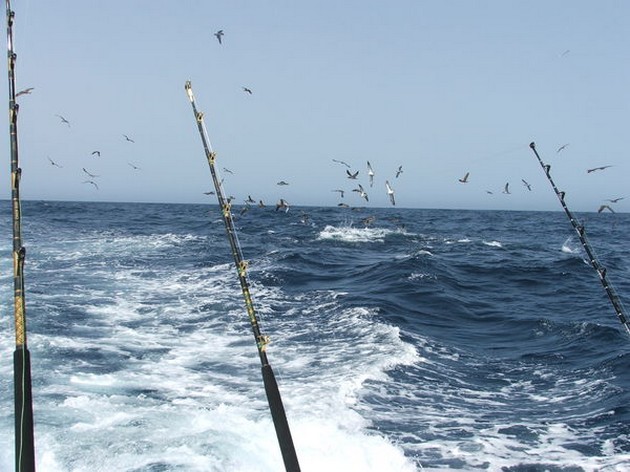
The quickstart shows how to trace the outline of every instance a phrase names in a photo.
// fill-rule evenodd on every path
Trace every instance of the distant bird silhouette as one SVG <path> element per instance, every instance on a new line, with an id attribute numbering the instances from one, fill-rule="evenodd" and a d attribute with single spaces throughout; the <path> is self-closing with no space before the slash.
<path id="1" fill-rule="evenodd" d="M 357 189 L 354 189 L 351 191 L 359 193 L 360 197 L 364 198 L 366 201 L 370 201 L 369 200 L 367 193 L 364 190 L 361 184 L 359 184 Z"/>
<path id="2" fill-rule="evenodd" d="M 606 205 L 601 205 L 598 210 L 598 213 L 600 213 L 605 210 L 609 210 L 610 212 L 615 213 L 615 212 L 610 206 Z"/>
<path id="3" fill-rule="evenodd" d="M 30 94 L 34 89 L 33 87 L 29 87 L 16 93 L 15 97 L 17 98 L 18 97 L 22 95 Z"/>
<path id="4" fill-rule="evenodd" d="M 47 157 L 50 162 L 52 166 L 55 166 L 61 168 L 64 167 L 60 165 L 55 162 L 49 157 Z"/>
<path id="5" fill-rule="evenodd" d="M 562 57 L 563 57 L 570 53 L 570 51 L 571 50 L 567 49 L 559 56 Z"/>
<path id="6" fill-rule="evenodd" d="M 277 181 L 277 185 L 282 186 L 286 186 L 290 184 L 283 180 L 282 180 L 278 182 Z"/>
<path id="7" fill-rule="evenodd" d="M 528 190 L 529 191 L 531 191 L 531 186 L 528 182 L 523 179 L 522 180 L 522 181 L 524 185 Z"/>
<path id="8" fill-rule="evenodd" d="M 467 172 L 464 176 L 464 177 L 457 180 L 462 183 L 468 183 L 468 180 L 470 172 Z"/>
<path id="9" fill-rule="evenodd" d="M 568 143 L 566 144 L 565 144 L 559 147 L 556 152 L 559 153 L 563 150 L 568 146 L 569 146 L 569 143 Z"/>
<path id="10" fill-rule="evenodd" d="M 351 168 L 351 166 L 347 163 L 344 161 L 338 160 L 333 158 L 332 161 L 338 163 L 339 163 L 346 166 L 346 167 Z"/>
<path id="11" fill-rule="evenodd" d="M 70 127 L 70 123 L 66 118 L 62 116 L 57 114 L 58 115 L 54 115 L 58 117 L 59 117 L 62 123 L 68 125 L 66 126 Z"/>
<path id="12" fill-rule="evenodd" d="M 612 199 L 608 199 L 606 200 L 612 203 L 617 203 L 619 201 L 624 199 L 626 197 L 617 197 L 619 198 Z"/>
<path id="13" fill-rule="evenodd" d="M 394 191 L 391 187 L 388 181 L 386 181 L 386 187 L 387 193 L 389 197 L 391 204 L 395 206 L 395 202 Z"/>
<path id="14" fill-rule="evenodd" d="M 224 34 L 223 30 L 218 30 L 214 35 L 217 39 L 220 45 L 221 43 L 222 45 L 222 37 Z"/>
<path id="15" fill-rule="evenodd" d="M 486 190 L 486 193 L 491 195 L 494 193 L 492 191 Z"/>
<path id="16" fill-rule="evenodd" d="M 250 196 L 252 195 L 248 195 L 247 201 L 246 199 L 245 202 L 247 203 L 256 203 L 254 199 Z"/>
<path id="17" fill-rule="evenodd" d="M 95 151 L 94 151 L 90 154 L 93 155 L 97 155 L 99 157 L 101 156 L 101 152 L 97 150 Z"/>
<path id="18" fill-rule="evenodd" d="M 344 192 L 345 194 L 344 190 L 338 189 L 334 190 L 332 190 L 332 192 L 336 192 L 340 193 L 340 197 L 343 198 L 344 198 Z"/>
<path id="19" fill-rule="evenodd" d="M 97 184 L 92 180 L 88 180 L 86 181 L 81 182 L 84 183 L 88 183 L 92 185 L 98 190 L 99 188 Z"/>
<path id="20" fill-rule="evenodd" d="M 349 208 L 349 205 L 345 203 L 340 203 L 336 206 L 344 208 Z"/>
<path id="21" fill-rule="evenodd" d="M 213 191 L 210 191 L 206 192 L 202 192 L 206 195 L 215 195 L 215 192 Z"/>
<path id="22" fill-rule="evenodd" d="M 510 194 L 511 192 L 509 190 L 509 182 L 505 184 L 503 192 L 505 194 Z"/>
<path id="23" fill-rule="evenodd" d="M 276 211 L 280 210 L 278 209 L 284 209 L 286 213 L 287 212 L 289 211 L 289 204 L 285 200 L 281 198 L 279 202 L 276 205 Z"/>
<path id="24" fill-rule="evenodd" d="M 401 173 L 403 173 L 402 165 L 400 166 L 399 166 L 397 171 L 396 172 L 395 178 L 398 178 Z"/>
<path id="25" fill-rule="evenodd" d="M 83 167 L 82 169 L 84 173 L 88 175 L 90 177 L 95 178 L 100 176 L 92 174 Z"/>
<path id="26" fill-rule="evenodd" d="M 133 143 L 135 143 L 135 141 L 127 136 L 128 135 L 123 134 L 123 138 L 124 137 L 126 141 Z"/>
<path id="27" fill-rule="evenodd" d="M 354 173 L 352 173 L 348 170 L 346 170 L 346 172 L 348 176 L 349 179 L 357 179 L 357 177 L 359 173 L 359 171 L 357 171 Z"/>
<path id="28" fill-rule="evenodd" d="M 262 198 L 260 201 L 259 199 L 258 206 L 259 207 L 264 208 L 266 206 L 263 201 Z"/>
<path id="29" fill-rule="evenodd" d="M 607 166 L 602 166 L 590 169 L 587 170 L 587 173 L 591 173 L 598 170 L 603 170 L 607 168 L 612 167 L 612 165 L 605 165 Z"/>
<path id="30" fill-rule="evenodd" d="M 248 88 L 243 86 L 242 89 L 245 92 L 251 95 L 252 95 L 252 90 Z"/>
<path id="31" fill-rule="evenodd" d="M 128 163 L 129 167 L 130 166 L 135 170 L 141 170 L 141 168 L 129 162 Z"/>
<path id="32" fill-rule="evenodd" d="M 373 185 L 373 181 L 375 173 L 374 172 L 371 166 L 369 161 L 367 161 L 368 174 L 369 178 L 370 187 L 374 186 Z"/>

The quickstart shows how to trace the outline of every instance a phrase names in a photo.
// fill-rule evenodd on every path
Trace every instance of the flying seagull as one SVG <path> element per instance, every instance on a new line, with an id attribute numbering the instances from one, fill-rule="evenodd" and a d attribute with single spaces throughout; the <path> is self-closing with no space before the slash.
<path id="1" fill-rule="evenodd" d="M 612 203 L 617 203 L 619 201 L 624 199 L 626 197 L 617 197 L 619 198 L 612 199 L 608 199 L 606 200 Z"/>
<path id="2" fill-rule="evenodd" d="M 281 186 L 285 186 L 290 184 L 288 183 L 283 180 L 282 180 L 278 182 L 277 181 L 277 185 Z"/>
<path id="3" fill-rule="evenodd" d="M 126 141 L 128 141 L 132 143 L 135 143 L 135 141 L 127 136 L 128 135 L 123 134 L 123 138 L 124 137 Z"/>
<path id="4" fill-rule="evenodd" d="M 90 177 L 94 178 L 98 177 L 98 175 L 90 174 L 92 173 L 88 172 L 84 167 L 82 169 L 84 173 L 85 173 Z"/>
<path id="5" fill-rule="evenodd" d="M 137 166 L 129 162 L 128 161 L 128 165 L 132 167 L 135 170 L 140 170 L 140 167 Z"/>
<path id="6" fill-rule="evenodd" d="M 245 92 L 251 95 L 252 95 L 252 90 L 244 86 L 243 85 L 242 90 Z"/>
<path id="7" fill-rule="evenodd" d="M 344 198 L 344 192 L 345 194 L 344 190 L 338 189 L 334 190 L 330 190 L 333 192 L 337 192 L 340 193 L 340 197 L 343 198 Z"/>
<path id="8" fill-rule="evenodd" d="M 250 196 L 252 195 L 248 195 L 248 199 L 244 201 L 249 204 L 250 203 L 256 203 L 254 199 Z"/>
<path id="9" fill-rule="evenodd" d="M 388 181 L 386 181 L 386 187 L 387 193 L 389 197 L 391 204 L 395 206 L 394 190 L 393 190 Z"/>
<path id="10" fill-rule="evenodd" d="M 509 182 L 505 184 L 503 192 L 505 194 L 510 194 L 511 192 L 509 190 Z"/>
<path id="11" fill-rule="evenodd" d="M 233 172 L 227 168 L 223 167 L 223 171 L 225 172 L 233 175 Z"/>
<path id="12" fill-rule="evenodd" d="M 360 197 L 365 198 L 366 201 L 370 201 L 369 200 L 367 193 L 364 190 L 361 184 L 359 184 L 357 189 L 353 189 L 352 191 L 354 192 L 358 192 L 360 196 Z"/>
<path id="13" fill-rule="evenodd" d="M 224 34 L 223 30 L 220 30 L 215 33 L 214 34 L 214 35 L 217 39 L 220 45 L 221 43 L 222 45 L 222 37 Z"/>
<path id="14" fill-rule="evenodd" d="M 215 195 L 215 192 L 213 191 L 209 191 L 205 192 L 202 192 L 206 195 Z"/>
<path id="15" fill-rule="evenodd" d="M 369 161 L 367 161 L 368 174 L 369 178 L 370 186 L 371 188 L 373 185 L 374 172 L 371 166 Z"/>
<path id="16" fill-rule="evenodd" d="M 398 178 L 401 173 L 403 173 L 402 165 L 400 167 L 399 165 L 397 172 L 396 170 L 396 174 L 395 177 Z"/>
<path id="17" fill-rule="evenodd" d="M 528 190 L 529 191 L 531 191 L 531 183 L 530 185 L 527 181 L 526 182 L 523 178 L 522 181 L 524 185 Z"/>
<path id="18" fill-rule="evenodd" d="M 610 206 L 606 205 L 601 205 L 598 210 L 598 213 L 600 213 L 605 210 L 609 210 L 610 212 L 615 213 L 615 212 Z"/>
<path id="19" fill-rule="evenodd" d="M 60 168 L 64 167 L 60 165 L 55 162 L 49 157 L 48 158 L 48 159 L 50 162 L 52 166 L 55 166 Z"/>
<path id="20" fill-rule="evenodd" d="M 285 212 L 288 212 L 289 208 L 289 204 L 285 200 L 281 198 L 279 202 L 276 205 L 276 211 L 277 211 L 281 208 L 285 210 Z"/>
<path id="21" fill-rule="evenodd" d="M 98 190 L 99 188 L 97 184 L 92 180 L 86 180 L 88 181 L 84 181 L 83 183 L 87 183 L 91 184 Z"/>
<path id="22" fill-rule="evenodd" d="M 54 115 L 58 117 L 59 117 L 62 123 L 67 124 L 68 127 L 70 127 L 70 122 L 62 116 L 57 114 L 58 115 Z"/>
<path id="23" fill-rule="evenodd" d="M 101 156 L 101 152 L 97 150 L 95 151 L 94 151 L 90 154 L 93 155 L 97 155 L 99 157 Z"/>
<path id="24" fill-rule="evenodd" d="M 464 177 L 457 180 L 462 183 L 468 183 L 469 174 L 471 173 L 467 172 L 464 176 Z"/>
<path id="25" fill-rule="evenodd" d="M 569 146 L 569 143 L 568 143 L 566 144 L 565 144 L 559 147 L 556 152 L 559 153 L 563 150 L 568 146 Z"/>
<path id="26" fill-rule="evenodd" d="M 346 170 L 346 172 L 348 176 L 349 179 L 356 179 L 359 173 L 359 171 L 357 171 L 354 173 L 352 173 L 348 170 Z"/>
<path id="27" fill-rule="evenodd" d="M 28 87 L 30 88 L 27 88 L 18 92 L 15 96 L 16 98 L 22 95 L 30 94 L 34 89 L 33 87 Z"/>
<path id="28" fill-rule="evenodd" d="M 339 160 L 333 158 L 332 161 L 338 163 L 339 163 L 346 166 L 346 167 L 351 168 L 351 166 L 347 163 L 345 161 Z"/>
<path id="29" fill-rule="evenodd" d="M 612 167 L 611 165 L 605 165 L 607 166 L 602 166 L 590 169 L 587 170 L 587 173 L 591 173 L 598 170 L 603 170 L 607 168 Z"/>

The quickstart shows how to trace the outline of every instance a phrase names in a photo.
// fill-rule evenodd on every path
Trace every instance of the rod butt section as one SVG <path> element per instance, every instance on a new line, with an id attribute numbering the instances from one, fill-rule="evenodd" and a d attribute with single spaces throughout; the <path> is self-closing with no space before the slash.
<path id="1" fill-rule="evenodd" d="M 262 366 L 262 375 L 269 404 L 286 471 L 289 472 L 300 472 L 300 468 L 287 419 L 276 380 L 272 368 L 267 364 Z"/>
<path id="2" fill-rule="evenodd" d="M 35 464 L 33 414 L 31 380 L 31 370 L 30 353 L 26 347 L 19 347 L 14 351 L 15 413 L 15 444 L 16 472 L 35 472 Z"/>

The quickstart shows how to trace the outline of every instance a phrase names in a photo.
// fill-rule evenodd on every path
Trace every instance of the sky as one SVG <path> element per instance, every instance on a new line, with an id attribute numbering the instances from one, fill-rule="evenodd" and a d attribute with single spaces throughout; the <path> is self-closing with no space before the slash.
<path id="1" fill-rule="evenodd" d="M 390 207 L 385 180 L 395 189 L 396 207 L 516 210 L 562 210 L 528 143 L 533 142 L 573 211 L 595 211 L 605 202 L 618 212 L 630 212 L 630 160 L 628 156 L 630 109 L 630 1 L 509 0 L 293 1 L 194 0 L 12 1 L 15 14 L 16 90 L 35 88 L 21 97 L 18 125 L 22 199 L 170 203 L 214 203 L 210 173 L 184 83 L 191 80 L 198 108 L 203 112 L 225 193 L 241 204 L 248 197 L 273 205 L 282 197 L 292 205 Z M 5 163 L 0 170 L 0 198 L 10 198 L 8 120 L 3 114 Z M 359 174 L 356 180 L 347 179 L 346 166 L 333 160 L 343 161 Z M 367 174 L 368 160 L 376 173 L 371 188 Z M 360 183 L 368 194 L 368 203 L 354 190 Z M 588 173 L 587 169 L 606 165 L 613 167 Z M 223 29 L 222 45 L 213 34 Z M 0 91 L 8 100 L 7 80 Z M 342 200 L 336 189 L 346 190 Z M 468 182 L 458 182 L 468 172 Z M 502 193 L 507 182 L 510 194 Z"/>

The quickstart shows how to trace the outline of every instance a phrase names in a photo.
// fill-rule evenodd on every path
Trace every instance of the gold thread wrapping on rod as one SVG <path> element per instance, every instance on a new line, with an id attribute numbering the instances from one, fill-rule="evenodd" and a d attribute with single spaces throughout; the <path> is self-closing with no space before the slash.
<path id="1" fill-rule="evenodd" d="M 22 295 L 16 292 L 14 299 L 15 307 L 14 306 L 15 322 L 15 326 L 16 346 L 25 346 L 25 331 L 24 308 L 24 300 Z"/>

